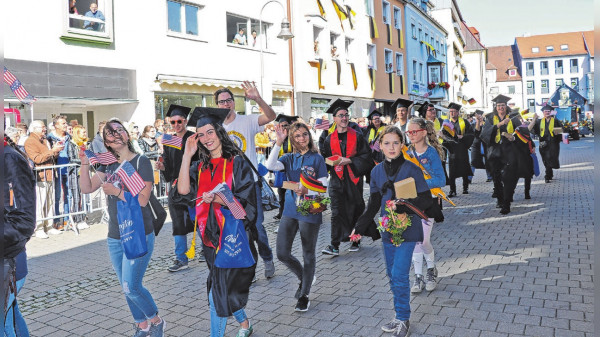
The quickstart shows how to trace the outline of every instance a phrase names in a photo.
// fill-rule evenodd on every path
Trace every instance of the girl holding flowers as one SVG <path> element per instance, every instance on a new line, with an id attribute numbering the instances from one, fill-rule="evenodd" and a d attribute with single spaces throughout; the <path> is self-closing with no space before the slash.
<path id="1" fill-rule="evenodd" d="M 393 337 L 403 337 L 408 336 L 410 312 L 410 292 L 409 273 L 413 251 L 416 243 L 423 240 L 423 232 L 420 220 L 411 209 L 405 206 L 396 205 L 394 183 L 410 177 L 414 178 L 417 194 L 416 198 L 405 200 L 422 210 L 429 208 L 433 201 L 422 171 L 414 164 L 404 159 L 402 154 L 403 142 L 403 134 L 397 126 L 387 126 L 382 133 L 380 139 L 380 147 L 385 157 L 384 161 L 371 170 L 370 196 L 367 208 L 363 215 L 359 218 L 351 237 L 352 241 L 359 240 L 361 235 L 367 232 L 370 223 L 380 210 L 381 219 L 379 228 L 382 233 L 383 250 L 386 266 L 386 272 L 389 279 L 394 301 L 395 316 L 393 320 L 381 327 L 383 331 L 393 332 Z"/>
<path id="2" fill-rule="evenodd" d="M 326 191 L 327 181 L 327 169 L 323 157 L 318 153 L 313 141 L 308 127 L 305 123 L 296 122 L 286 129 L 278 125 L 275 127 L 277 138 L 276 142 L 266 163 L 266 167 L 272 171 L 285 171 L 287 180 L 291 182 L 298 182 L 298 187 L 294 190 L 286 190 L 285 204 L 277 235 L 277 257 L 284 264 L 298 277 L 300 284 L 295 296 L 298 300 L 295 311 L 307 311 L 310 305 L 309 295 L 315 272 L 316 259 L 315 254 L 319 229 L 322 222 L 322 217 L 321 213 L 324 208 L 322 204 L 327 202 L 317 197 Z M 291 253 L 293 242 L 298 230 L 301 237 L 304 266 Z M 292 145 L 292 152 L 277 158 L 281 146 L 288 135 Z M 313 214 L 298 210 L 298 203 L 301 199 L 303 204 L 307 204 L 317 213 Z"/>

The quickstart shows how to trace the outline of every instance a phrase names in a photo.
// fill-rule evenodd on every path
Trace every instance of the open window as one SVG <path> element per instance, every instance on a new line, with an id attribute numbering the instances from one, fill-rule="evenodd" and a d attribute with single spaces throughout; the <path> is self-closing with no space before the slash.
<path id="1" fill-rule="evenodd" d="M 94 42 L 104 44 L 110 44 L 114 41 L 113 32 L 112 0 L 81 0 L 77 1 L 71 0 L 63 0 L 64 16 L 64 28 L 61 38 L 67 40 L 74 40 Z"/>
<path id="2" fill-rule="evenodd" d="M 392 51 L 388 49 L 384 49 L 384 53 L 385 69 L 386 73 L 393 73 L 394 69 L 393 62 L 393 53 Z"/>

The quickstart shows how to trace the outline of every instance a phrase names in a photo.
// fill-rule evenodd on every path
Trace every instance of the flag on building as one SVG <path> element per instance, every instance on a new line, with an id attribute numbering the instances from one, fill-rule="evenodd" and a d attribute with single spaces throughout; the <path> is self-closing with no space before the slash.
<path id="1" fill-rule="evenodd" d="M 330 124 L 328 119 L 325 119 L 317 118 L 315 122 L 315 124 L 314 128 L 317 130 L 326 130 L 329 128 Z"/>
<path id="2" fill-rule="evenodd" d="M 123 184 L 127 187 L 133 196 L 138 194 L 144 189 L 145 185 L 144 181 L 139 174 L 134 168 L 128 161 L 124 161 L 114 173 L 118 176 Z"/>
<path id="3" fill-rule="evenodd" d="M 470 98 L 468 101 L 469 104 L 472 105 L 476 103 L 476 100 L 474 98 Z"/>
<path id="4" fill-rule="evenodd" d="M 116 157 L 110 152 L 98 153 L 97 154 L 89 150 L 85 150 L 84 153 L 88 159 L 90 163 L 94 165 L 97 164 L 105 165 L 109 165 L 117 161 Z"/>
<path id="5" fill-rule="evenodd" d="M 212 191 L 215 195 L 220 197 L 236 219 L 243 219 L 246 217 L 246 213 L 243 207 L 239 202 L 234 196 L 228 185 L 224 183 L 219 183 Z"/>
<path id="6" fill-rule="evenodd" d="M 162 142 L 163 146 L 167 146 L 175 148 L 180 150 L 182 145 L 182 138 L 179 137 L 175 135 L 165 134 L 163 134 L 162 138 Z"/>
<path id="7" fill-rule="evenodd" d="M 23 103 L 29 104 L 37 100 L 36 98 L 29 93 L 23 86 L 19 80 L 4 66 L 4 82 L 8 84 L 10 88 L 17 98 L 17 99 Z"/>

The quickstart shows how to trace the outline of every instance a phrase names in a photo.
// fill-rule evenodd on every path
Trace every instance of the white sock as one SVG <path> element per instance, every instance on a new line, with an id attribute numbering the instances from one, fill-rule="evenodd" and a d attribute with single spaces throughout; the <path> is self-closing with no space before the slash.
<path id="1" fill-rule="evenodd" d="M 422 253 L 414 253 L 413 251 L 412 260 L 414 268 L 415 274 L 419 275 L 423 275 L 423 258 L 424 254 Z"/>
<path id="2" fill-rule="evenodd" d="M 435 266 L 435 257 L 433 249 L 432 252 L 429 254 L 424 254 L 425 259 L 427 264 L 427 267 L 428 269 L 436 267 Z M 414 257 L 414 254 L 413 255 Z"/>

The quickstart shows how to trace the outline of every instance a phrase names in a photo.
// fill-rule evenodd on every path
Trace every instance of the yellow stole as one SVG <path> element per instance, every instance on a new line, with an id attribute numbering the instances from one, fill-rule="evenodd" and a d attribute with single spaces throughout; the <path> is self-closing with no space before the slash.
<path id="1" fill-rule="evenodd" d="M 376 139 L 379 134 L 384 128 L 382 125 L 375 133 L 375 128 L 371 128 L 370 131 L 368 139 L 368 143 L 371 144 L 372 141 Z"/>
<path id="2" fill-rule="evenodd" d="M 279 156 L 277 157 L 281 157 L 281 156 L 286 153 L 290 153 L 292 151 L 291 146 L 291 141 L 288 139 L 286 139 L 287 146 L 287 150 L 284 154 L 284 150 L 285 144 L 282 144 L 282 146 L 279 152 Z"/>
<path id="3" fill-rule="evenodd" d="M 540 137 L 544 137 L 546 126 L 546 118 L 543 118 L 540 123 Z M 551 117 L 548 129 L 549 132 L 551 137 L 554 137 L 553 128 L 554 130 L 554 124 L 555 118 Z"/>
<path id="4" fill-rule="evenodd" d="M 514 132 L 514 127 L 511 119 L 509 122 L 507 126 L 507 132 L 511 134 Z M 501 138 L 500 128 L 497 128 L 497 133 L 495 137 L 495 142 L 500 144 Z M 494 115 L 493 120 L 493 125 L 497 125 L 499 123 L 499 119 L 497 115 Z M 504 117 L 507 118 L 508 118 L 508 116 Z"/>

